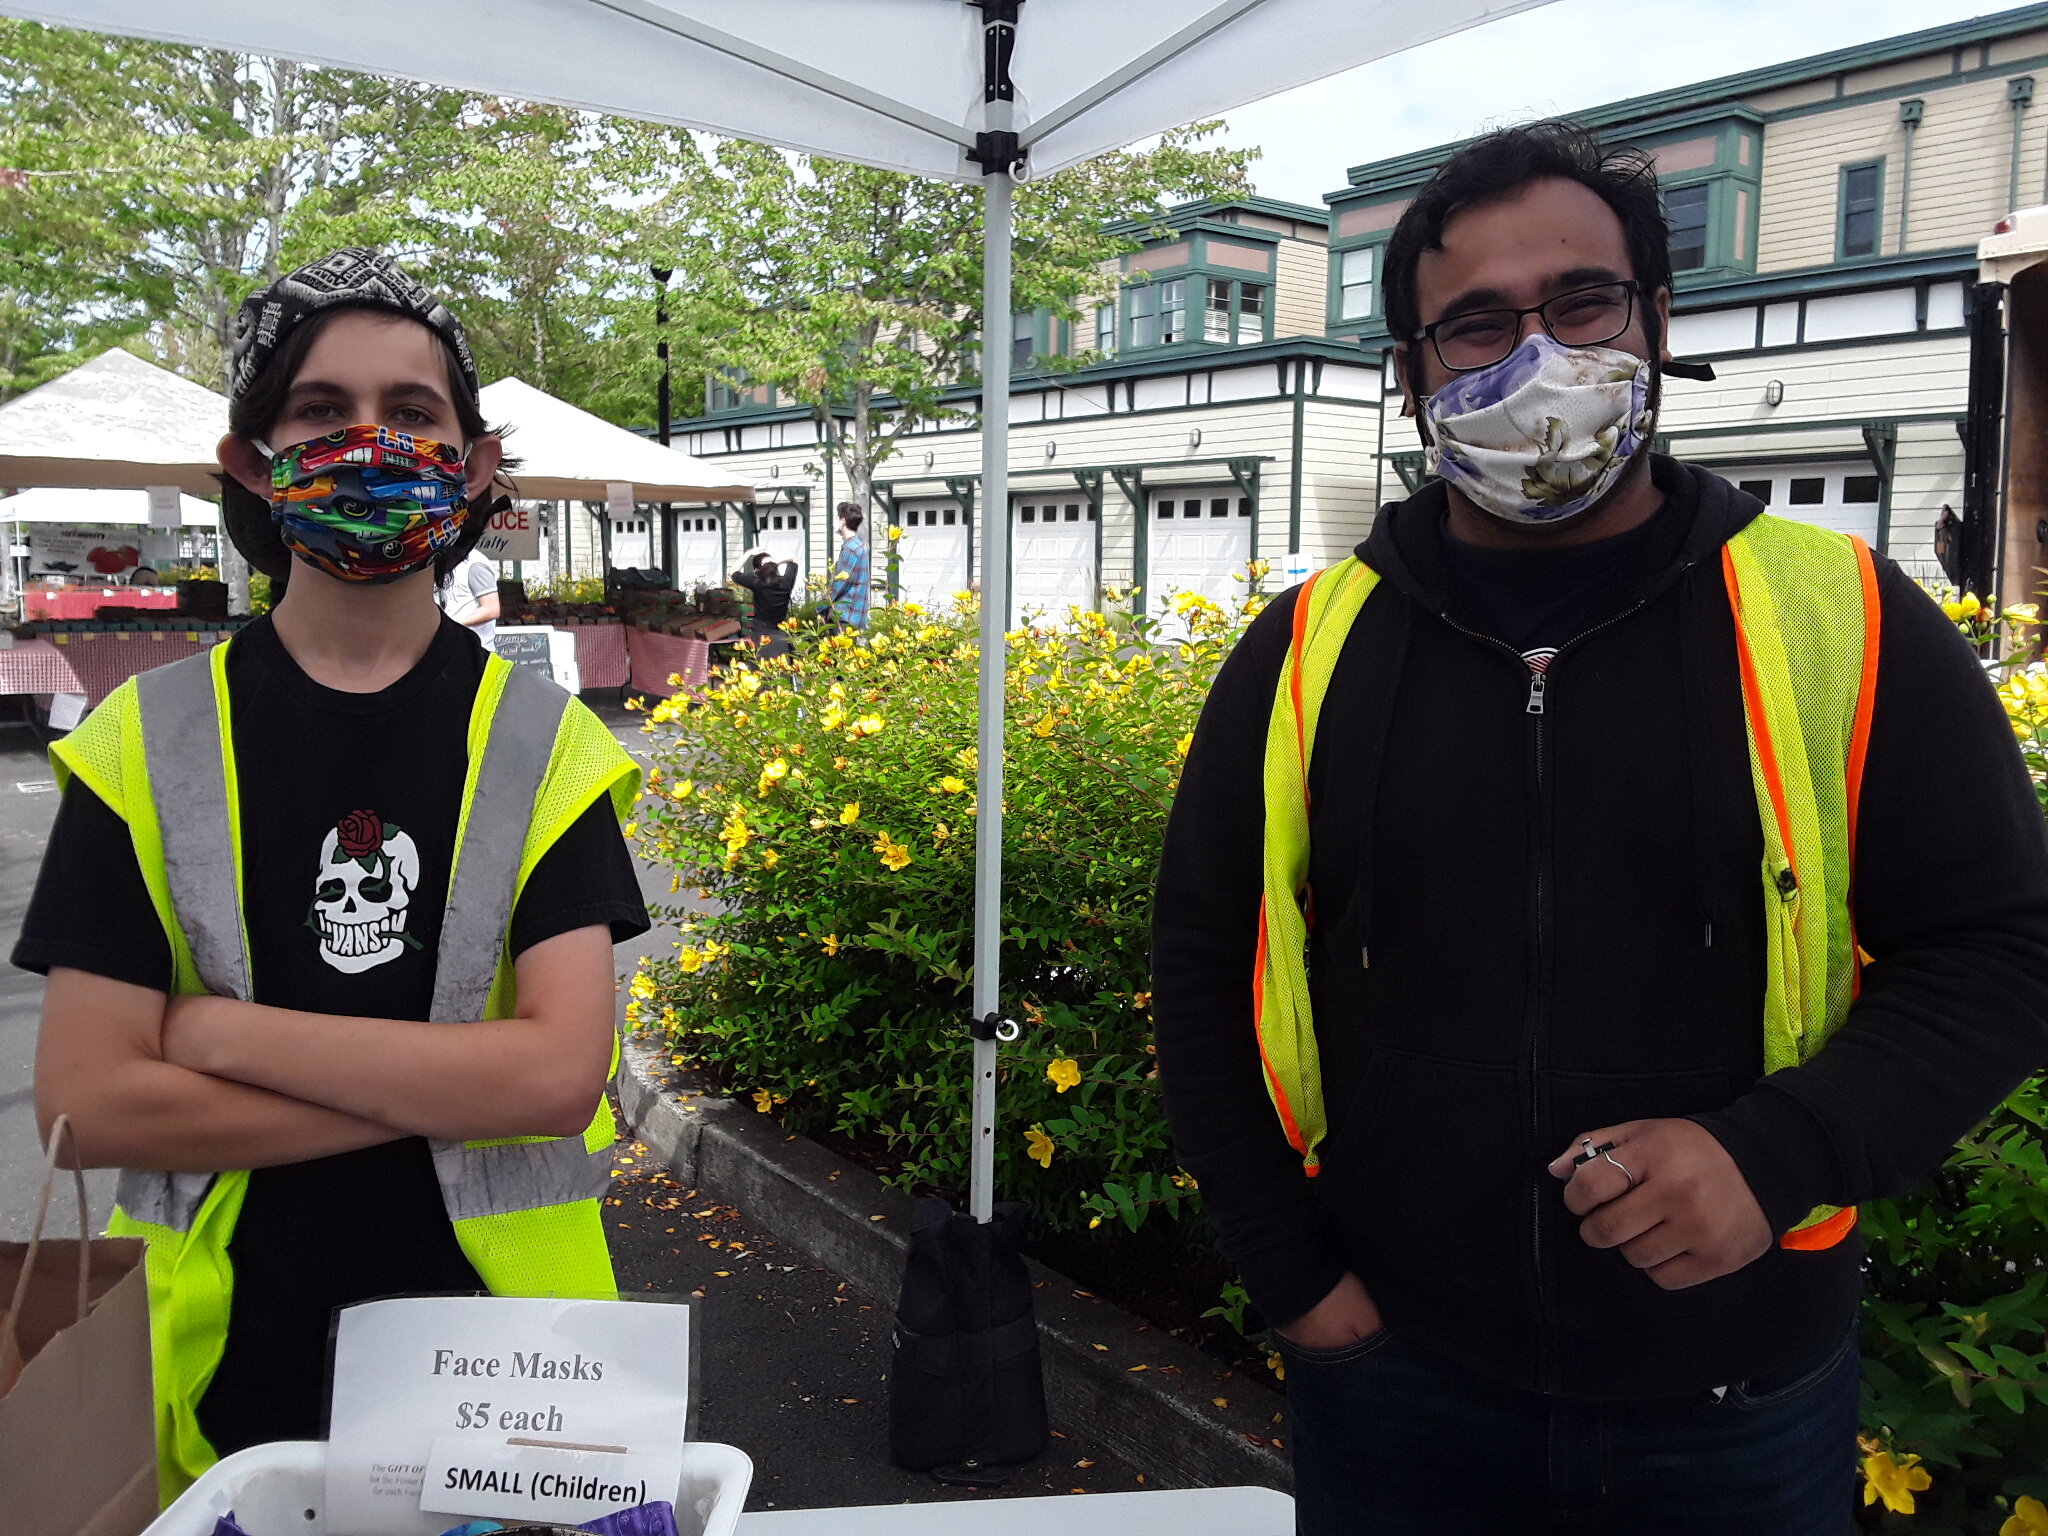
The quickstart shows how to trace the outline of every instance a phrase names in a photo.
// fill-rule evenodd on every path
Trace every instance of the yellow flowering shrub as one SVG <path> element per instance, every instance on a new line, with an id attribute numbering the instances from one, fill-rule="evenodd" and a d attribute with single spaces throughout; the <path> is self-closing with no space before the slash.
<path id="1" fill-rule="evenodd" d="M 801 633 L 795 654 L 729 673 L 697 706 L 668 702 L 650 711 L 653 770 L 640 814 L 642 852 L 673 865 L 676 887 L 705 893 L 716 915 L 684 917 L 678 952 L 648 970 L 677 1055 L 799 1130 L 880 1148 L 893 1181 L 958 1194 L 966 1187 L 975 829 L 979 818 L 975 608 L 966 600 L 942 614 L 905 605 L 878 611 L 866 633 Z M 1199 708 L 1218 667 L 1259 600 L 1252 596 L 1231 613 L 1210 604 L 1189 610 L 1190 639 L 1171 641 L 1121 615 L 1085 613 L 1009 636 L 1002 998 L 1024 1035 L 1003 1049 L 998 1184 L 1059 1232 L 1183 1213 L 1200 1198 L 1172 1162 L 1150 1046 L 1148 943 L 1151 885 L 1171 798 Z"/>

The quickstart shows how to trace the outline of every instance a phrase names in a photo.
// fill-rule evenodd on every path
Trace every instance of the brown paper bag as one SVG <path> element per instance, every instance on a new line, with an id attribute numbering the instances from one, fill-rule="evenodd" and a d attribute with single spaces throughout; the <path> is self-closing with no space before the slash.
<path id="1" fill-rule="evenodd" d="M 147 1293 L 140 1239 L 90 1239 L 83 1177 L 76 1176 L 80 1239 L 43 1239 L 42 1232 L 57 1171 L 57 1148 L 70 1129 L 62 1117 L 53 1129 L 34 1234 L 28 1244 L 0 1243 L 0 1297 L 10 1298 L 7 1314 L 0 1315 L 0 1494 L 7 1536 L 136 1536 L 158 1513 Z"/>

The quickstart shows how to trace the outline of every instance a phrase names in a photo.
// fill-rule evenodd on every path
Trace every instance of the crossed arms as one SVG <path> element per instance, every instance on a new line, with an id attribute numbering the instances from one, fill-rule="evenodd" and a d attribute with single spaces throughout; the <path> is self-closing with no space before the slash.
<path id="1" fill-rule="evenodd" d="M 43 1135 L 60 1112 L 72 1118 L 79 1165 L 199 1171 L 260 1167 L 342 1153 L 413 1135 L 450 1140 L 579 1133 L 588 1125 L 610 1072 L 615 984 L 609 928 L 598 924 L 558 935 L 524 950 L 514 963 L 520 1012 L 508 1020 L 427 1023 L 306 1013 L 208 996 L 179 997 L 70 968 L 51 969 L 35 1066 L 37 1112 Z"/>

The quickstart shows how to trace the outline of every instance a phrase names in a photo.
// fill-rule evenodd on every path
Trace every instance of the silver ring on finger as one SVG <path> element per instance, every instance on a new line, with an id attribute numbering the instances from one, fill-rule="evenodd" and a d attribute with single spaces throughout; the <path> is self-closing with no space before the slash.
<path id="1" fill-rule="evenodd" d="M 1628 1186 L 1631 1191 L 1637 1186 L 1638 1179 L 1627 1167 L 1614 1157 L 1612 1151 L 1602 1151 L 1601 1157 L 1622 1172 L 1628 1181 Z"/>

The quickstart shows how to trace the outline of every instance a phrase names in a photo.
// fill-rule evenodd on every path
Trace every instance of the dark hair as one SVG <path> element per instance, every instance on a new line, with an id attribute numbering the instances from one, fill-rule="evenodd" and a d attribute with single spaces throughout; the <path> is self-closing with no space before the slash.
<path id="1" fill-rule="evenodd" d="M 1615 213 L 1623 229 L 1639 297 L 1654 379 L 1663 337 L 1653 299 L 1672 284 L 1668 230 L 1653 160 L 1639 149 L 1606 149 L 1590 132 L 1567 120 L 1550 120 L 1497 131 L 1470 142 L 1444 163 L 1403 212 L 1386 247 L 1383 278 L 1385 314 L 1395 340 L 1409 343 L 1422 328 L 1414 278 L 1421 253 L 1440 248 L 1444 226 L 1459 212 L 1509 195 L 1537 180 L 1556 179 L 1576 182 L 1594 192 Z M 1420 396 L 1411 375 L 1410 391 Z"/>
<path id="2" fill-rule="evenodd" d="M 229 406 L 229 432 L 246 440 L 268 439 L 309 350 L 334 316 L 359 308 L 403 319 L 394 312 L 367 305 L 338 307 L 307 319 L 291 331 L 265 368 Z M 222 522 L 231 540 L 252 567 L 272 580 L 274 597 L 281 594 L 290 577 L 294 560 L 275 530 L 269 501 L 254 494 L 230 475 L 216 476 L 222 488 Z M 447 368 L 449 394 L 466 441 L 485 435 L 504 436 L 509 429 L 486 424 L 452 347 L 436 334 Z M 469 513 L 455 543 L 435 556 L 435 577 L 438 584 L 466 558 L 488 528 L 492 498 L 487 495 Z M 513 489 L 506 472 L 517 467 L 519 459 L 505 456 L 493 484 Z"/>
<path id="3" fill-rule="evenodd" d="M 861 528 L 863 521 L 863 513 L 858 504 L 849 501 L 837 504 L 836 510 L 839 517 L 851 530 L 856 532 Z"/>

